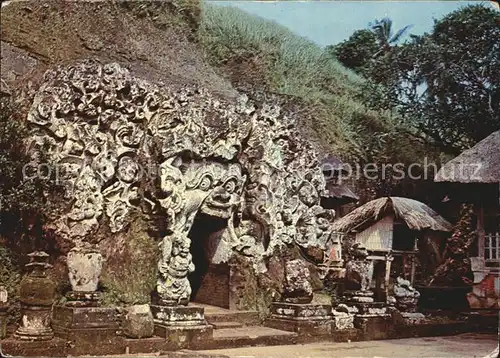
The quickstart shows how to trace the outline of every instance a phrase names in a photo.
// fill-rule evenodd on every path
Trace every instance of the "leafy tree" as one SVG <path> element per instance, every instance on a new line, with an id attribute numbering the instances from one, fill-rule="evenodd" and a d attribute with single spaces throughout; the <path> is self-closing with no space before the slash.
<path id="1" fill-rule="evenodd" d="M 375 34 L 371 31 L 366 29 L 356 31 L 346 40 L 336 45 L 327 47 L 326 51 L 335 57 L 345 66 L 359 73 L 365 73 L 370 64 L 371 59 L 378 52 L 379 48 Z"/>
<path id="2" fill-rule="evenodd" d="M 365 92 L 370 106 L 381 109 L 396 108 L 403 119 L 417 130 L 421 137 L 438 145 L 443 151 L 454 154 L 474 144 L 496 130 L 500 129 L 500 94 L 499 90 L 500 72 L 500 39 L 499 14 L 491 8 L 480 5 L 473 5 L 454 11 L 440 20 L 436 21 L 432 33 L 419 36 L 412 36 L 411 42 L 394 48 L 372 62 L 366 75 L 375 83 L 368 83 Z"/>

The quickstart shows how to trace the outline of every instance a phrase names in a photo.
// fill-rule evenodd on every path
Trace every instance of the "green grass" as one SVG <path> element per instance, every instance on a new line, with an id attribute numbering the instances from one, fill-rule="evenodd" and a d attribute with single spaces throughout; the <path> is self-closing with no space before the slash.
<path id="1" fill-rule="evenodd" d="M 370 110 L 364 105 L 362 89 L 365 79 L 343 66 L 319 46 L 305 38 L 298 36 L 279 24 L 247 13 L 237 8 L 219 6 L 203 3 L 201 21 L 198 31 L 198 39 L 213 65 L 222 69 L 234 58 L 259 58 L 263 77 L 269 90 L 273 92 L 297 98 L 302 105 L 301 123 L 309 133 L 314 133 L 315 140 L 326 150 L 337 154 L 349 161 L 369 160 L 369 158 L 398 156 L 395 160 L 412 161 L 419 156 L 410 143 L 399 140 L 400 145 L 407 148 L 389 148 L 390 139 L 407 130 L 400 126 L 388 114 Z"/>

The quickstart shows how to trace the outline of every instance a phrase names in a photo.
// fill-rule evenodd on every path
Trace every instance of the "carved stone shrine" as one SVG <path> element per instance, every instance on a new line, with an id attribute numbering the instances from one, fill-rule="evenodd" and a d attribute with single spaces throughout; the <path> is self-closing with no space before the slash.
<path id="1" fill-rule="evenodd" d="M 29 272 L 22 280 L 20 286 L 20 298 L 22 314 L 22 319 L 21 324 L 15 333 L 14 337 L 21 340 L 29 340 L 33 341 L 44 340 L 49 340 L 53 338 L 54 333 L 50 325 L 50 314 L 54 299 L 56 284 L 47 276 L 47 269 L 51 267 L 47 260 L 49 256 L 46 252 L 36 251 L 29 254 L 30 261 L 26 266 Z"/>

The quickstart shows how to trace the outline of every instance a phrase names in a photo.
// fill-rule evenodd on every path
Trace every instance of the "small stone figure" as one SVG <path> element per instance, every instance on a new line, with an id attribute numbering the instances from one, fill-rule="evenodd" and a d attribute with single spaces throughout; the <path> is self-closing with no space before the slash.
<path id="1" fill-rule="evenodd" d="M 49 256 L 46 252 L 37 251 L 28 255 L 31 260 L 26 266 L 30 272 L 22 280 L 20 286 L 20 297 L 22 312 L 22 323 L 14 335 L 16 339 L 27 340 L 48 340 L 53 338 L 53 332 L 50 326 L 50 313 L 54 298 L 56 285 L 47 275 L 46 270 L 52 266 L 46 262 Z"/>
<path id="2" fill-rule="evenodd" d="M 192 261 L 192 256 L 190 252 L 190 239 L 186 236 L 177 236 L 171 235 L 164 238 L 162 242 L 162 247 L 163 255 L 158 267 L 160 275 L 157 284 L 157 291 L 162 303 L 166 305 L 187 305 L 189 301 L 191 293 L 191 288 L 188 278 L 188 274 L 194 271 L 194 265 Z"/>
<path id="3" fill-rule="evenodd" d="M 396 301 L 395 305 L 400 311 L 405 312 L 415 312 L 420 294 L 416 289 L 411 286 L 409 281 L 402 278 L 398 277 L 394 286 L 394 296 Z"/>

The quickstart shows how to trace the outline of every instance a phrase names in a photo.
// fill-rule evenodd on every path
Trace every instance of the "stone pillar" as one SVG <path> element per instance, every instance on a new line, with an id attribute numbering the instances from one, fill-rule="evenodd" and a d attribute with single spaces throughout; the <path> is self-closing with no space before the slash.
<path id="1" fill-rule="evenodd" d="M 54 335 L 50 325 L 50 314 L 54 298 L 56 285 L 47 275 L 46 271 L 51 265 L 47 263 L 48 254 L 40 251 L 29 254 L 30 262 L 26 266 L 29 272 L 22 280 L 20 286 L 20 298 L 22 313 L 22 323 L 15 333 L 14 337 L 21 340 L 48 340 L 52 339 Z"/>

